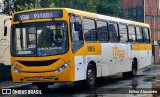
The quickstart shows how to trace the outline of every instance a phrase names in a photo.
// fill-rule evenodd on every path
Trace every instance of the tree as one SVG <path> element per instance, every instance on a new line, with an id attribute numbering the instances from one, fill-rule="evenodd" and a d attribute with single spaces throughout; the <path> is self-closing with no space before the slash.
<path id="1" fill-rule="evenodd" d="M 107 15 L 116 16 L 120 16 L 121 12 L 121 0 L 101 0 L 98 2 L 98 6 L 96 7 L 97 11 L 97 13 Z"/>
<path id="2" fill-rule="evenodd" d="M 120 16 L 121 10 L 121 0 L 15 0 L 14 3 L 14 8 L 9 5 L 13 5 L 12 3 L 7 3 L 13 1 L 11 0 L 4 0 L 6 6 L 4 11 L 6 12 L 4 13 L 13 13 L 13 12 L 25 10 L 38 8 L 60 7 L 67 8 L 79 9 L 80 10 L 92 12 L 106 15 L 117 16 L 117 17 Z"/>
<path id="3" fill-rule="evenodd" d="M 13 2 L 10 0 L 3 0 L 4 7 L 3 12 L 3 13 L 8 14 L 12 14 L 14 11 L 14 2 Z"/>
<path id="4" fill-rule="evenodd" d="M 12 3 L 13 0 L 3 0 L 4 6 L 4 8 L 3 13 L 7 14 L 11 14 L 18 11 L 28 10 L 31 9 L 40 8 L 55 7 L 55 5 L 53 1 L 54 0 L 14 0 L 14 3 L 13 1 Z"/>

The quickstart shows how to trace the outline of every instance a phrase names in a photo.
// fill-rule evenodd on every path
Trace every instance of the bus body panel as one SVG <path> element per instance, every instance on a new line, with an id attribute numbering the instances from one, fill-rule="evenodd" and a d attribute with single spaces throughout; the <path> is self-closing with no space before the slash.
<path id="1" fill-rule="evenodd" d="M 113 47 L 115 47 L 115 43 L 101 43 L 102 57 L 101 56 L 102 60 L 102 76 L 110 75 L 115 73 L 117 71 L 116 64 L 115 65 L 116 61 L 116 60 L 113 55 Z"/>
<path id="2" fill-rule="evenodd" d="M 94 62 L 96 64 L 97 72 L 97 77 L 100 77 L 101 75 L 101 48 L 100 43 L 96 42 L 94 43 L 90 43 L 90 42 L 88 43 L 84 43 L 83 47 L 82 47 L 77 51 L 74 53 L 75 58 L 74 56 L 75 62 L 75 81 L 82 80 L 86 79 L 86 75 L 87 67 L 90 62 Z"/>
<path id="3" fill-rule="evenodd" d="M 127 49 L 128 45 L 127 47 L 128 43 L 116 43 L 117 51 L 116 50 L 117 56 L 117 61 L 115 62 L 117 62 L 116 66 L 117 64 L 116 68 L 118 69 L 117 73 L 122 72 L 129 70 L 130 70 L 130 68 L 126 68 L 129 66 L 126 66 L 130 64 L 127 64 L 128 56 L 127 57 L 128 53 L 128 47 Z"/>
<path id="4" fill-rule="evenodd" d="M 68 29 L 69 49 L 67 53 L 59 55 L 47 56 L 43 57 L 20 57 L 12 56 L 11 59 L 12 65 L 16 67 L 21 70 L 21 74 L 14 73 L 16 72 L 12 70 L 12 75 L 14 83 L 15 82 L 63 82 L 74 81 L 85 80 L 86 78 L 86 73 L 88 64 L 92 63 L 92 65 L 95 64 L 96 68 L 96 77 L 106 76 L 118 73 L 131 71 L 132 69 L 132 62 L 134 58 L 136 58 L 138 62 L 138 69 L 151 65 L 151 53 L 152 55 L 151 49 L 152 51 L 151 43 L 146 44 L 140 43 L 135 43 L 129 42 L 125 43 L 117 42 L 118 43 L 106 42 L 93 41 L 86 42 L 84 39 L 84 43 L 83 46 L 78 49 L 77 51 L 73 52 L 72 50 L 71 29 L 69 19 L 69 14 L 73 14 L 78 15 L 82 18 L 85 17 L 95 19 L 95 22 L 97 19 L 102 20 L 107 22 L 109 21 L 113 21 L 119 23 L 131 24 L 132 25 L 145 27 L 149 28 L 149 24 L 139 23 L 127 20 L 112 17 L 96 14 L 82 11 L 66 8 L 55 8 L 56 9 L 62 9 L 64 14 L 63 18 L 56 18 L 55 21 L 60 20 L 65 20 L 68 25 Z M 59 60 L 52 64 L 48 66 L 26 66 L 17 61 L 41 61 L 52 60 L 55 59 L 59 59 Z M 59 73 L 56 73 L 55 70 L 56 69 L 62 65 L 66 63 L 66 62 L 70 62 L 70 65 L 66 69 Z M 52 21 L 52 19 L 44 19 L 30 20 L 22 21 L 22 23 L 37 22 L 41 22 Z M 12 19 L 12 25 L 17 24 L 19 24 L 19 22 L 14 22 Z M 22 11 L 25 12 L 30 12 L 28 11 Z M 50 10 L 54 10 L 54 8 L 53 9 L 49 9 Z M 48 9 L 43 9 L 43 10 L 47 10 Z M 34 10 L 29 10 L 32 11 Z"/>

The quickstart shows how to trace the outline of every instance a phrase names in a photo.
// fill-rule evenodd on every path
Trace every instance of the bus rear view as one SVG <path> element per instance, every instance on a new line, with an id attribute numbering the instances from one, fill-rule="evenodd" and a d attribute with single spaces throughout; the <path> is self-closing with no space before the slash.
<path id="1" fill-rule="evenodd" d="M 37 10 L 24 12 L 16 13 L 13 16 L 12 24 L 11 41 L 11 53 L 12 67 L 11 71 L 12 73 L 13 82 L 33 82 L 40 88 L 44 88 L 48 86 L 48 83 L 46 84 L 42 82 L 51 82 L 49 83 L 52 84 L 52 82 L 59 82 L 72 81 L 73 79 L 71 74 L 72 70 L 70 67 L 71 65 L 69 54 L 68 21 L 67 22 L 68 18 L 66 13 L 65 15 L 65 11 L 61 9 L 57 9 L 53 10 L 49 9 L 50 10 Z M 39 83 L 41 82 L 44 84 Z"/>

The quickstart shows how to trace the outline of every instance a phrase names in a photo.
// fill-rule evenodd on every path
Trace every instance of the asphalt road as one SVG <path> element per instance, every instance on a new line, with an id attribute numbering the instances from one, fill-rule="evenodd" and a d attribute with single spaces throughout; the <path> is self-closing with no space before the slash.
<path id="1" fill-rule="evenodd" d="M 39 89 L 35 86 L 30 84 L 21 86 L 9 87 L 8 88 L 8 89 L 12 89 L 12 95 L 0 95 L 0 97 L 43 97 L 160 97 L 160 73 L 160 66 L 154 66 L 156 65 L 142 69 L 138 71 L 138 75 L 134 78 L 132 78 L 124 79 L 121 74 L 119 74 L 112 76 L 99 79 L 96 82 L 95 88 L 91 89 L 85 89 L 81 82 L 67 83 L 57 83 L 54 85 L 50 85 L 48 89 L 38 91 L 39 93 L 43 93 L 38 95 L 33 94 L 27 95 L 22 95 L 22 90 L 28 93 L 28 90 L 33 90 L 35 91 Z M 153 93 L 144 93 L 146 92 L 140 93 L 143 90 L 147 92 L 151 91 L 155 93 L 151 94 Z M 20 90 L 21 91 L 20 94 L 16 94 L 19 92 L 13 92 L 14 90 L 16 91 Z M 131 91 L 134 90 L 136 91 Z"/>

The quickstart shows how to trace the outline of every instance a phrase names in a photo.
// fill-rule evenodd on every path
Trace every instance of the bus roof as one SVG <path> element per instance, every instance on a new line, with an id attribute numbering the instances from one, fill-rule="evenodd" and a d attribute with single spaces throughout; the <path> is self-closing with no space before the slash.
<path id="1" fill-rule="evenodd" d="M 109 20 L 110 21 L 124 23 L 130 24 L 133 25 L 131 24 L 136 25 L 150 27 L 150 25 L 145 23 L 138 22 L 125 19 L 123 19 L 115 17 L 104 15 L 93 13 L 84 11 L 78 10 L 67 8 L 64 9 L 68 10 L 68 12 L 76 14 L 83 16 L 95 18 L 105 20 Z"/>
<path id="2" fill-rule="evenodd" d="M 138 22 L 124 19 L 119 18 L 110 16 L 99 14 L 88 12 L 75 9 L 67 8 L 44 8 L 42 9 L 35 9 L 22 11 L 14 13 L 13 15 L 16 14 L 26 12 L 28 12 L 40 10 L 49 10 L 56 9 L 60 9 L 68 11 L 68 13 L 71 13 L 76 14 L 82 16 L 93 18 L 105 20 L 108 21 L 106 20 L 120 23 L 126 23 L 127 24 L 141 26 L 150 27 L 150 25 L 145 23 Z"/>

